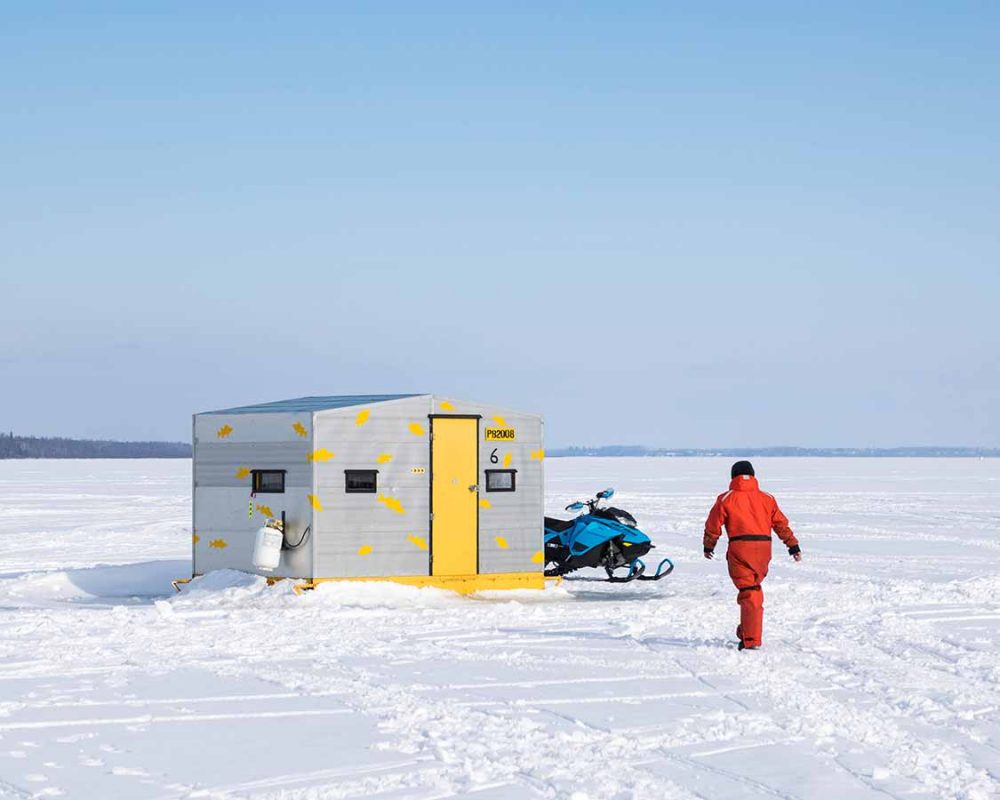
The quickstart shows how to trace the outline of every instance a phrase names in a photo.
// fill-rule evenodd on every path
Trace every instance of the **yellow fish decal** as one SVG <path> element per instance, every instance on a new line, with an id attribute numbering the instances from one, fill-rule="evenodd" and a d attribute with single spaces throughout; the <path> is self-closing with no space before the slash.
<path id="1" fill-rule="evenodd" d="M 300 422 L 296 422 L 291 425 L 293 429 L 297 435 L 304 438 L 308 436 L 308 432 L 304 425 Z"/>
<path id="2" fill-rule="evenodd" d="M 504 455 L 503 464 L 504 468 L 510 468 L 512 461 L 512 453 L 509 452 Z"/>
<path id="3" fill-rule="evenodd" d="M 235 474 L 235 477 L 240 480 L 247 477 L 251 472 L 250 468 L 246 467 L 240 467 Z"/>
<path id="4" fill-rule="evenodd" d="M 494 416 L 493 419 L 494 423 L 499 427 L 504 428 L 508 427 L 505 418 L 502 416 Z"/>
<path id="5" fill-rule="evenodd" d="M 543 448 L 530 453 L 530 458 L 534 460 L 543 460 L 545 456 L 545 452 Z"/>
<path id="6" fill-rule="evenodd" d="M 269 506 L 259 504 L 256 506 L 256 510 L 263 515 L 268 518 L 273 518 L 274 514 Z"/>
<path id="7" fill-rule="evenodd" d="M 378 501 L 382 503 L 388 508 L 400 514 L 404 514 L 405 510 L 401 503 L 397 498 L 379 494 Z"/>
<path id="8" fill-rule="evenodd" d="M 196 534 L 192 534 L 192 538 L 193 544 L 197 544 L 199 542 L 201 537 L 198 534 L 194 533 Z"/>
<path id="9" fill-rule="evenodd" d="M 423 550 L 427 550 L 428 546 L 427 541 L 422 537 L 414 535 L 408 535 L 407 540 L 412 544 Z"/>
<path id="10" fill-rule="evenodd" d="M 410 432 L 415 435 L 420 436 L 424 435 L 425 433 L 423 426 L 415 422 L 411 422 L 408 427 Z"/>
<path id="11" fill-rule="evenodd" d="M 324 462 L 328 461 L 336 455 L 330 452 L 327 448 L 320 448 L 307 455 L 307 460 L 311 462 Z"/>
<path id="12" fill-rule="evenodd" d="M 531 558 L 532 563 L 540 564 L 544 562 L 544 555 L 542 551 L 536 551 Z"/>
<path id="13" fill-rule="evenodd" d="M 356 417 L 355 424 L 358 426 L 362 426 L 368 421 L 371 411 L 366 409 L 359 412 Z"/>
<path id="14" fill-rule="evenodd" d="M 223 549 L 227 547 L 226 540 L 219 538 L 209 541 L 209 547 L 217 549 Z"/>
<path id="15" fill-rule="evenodd" d="M 217 438 L 226 438 L 230 436 L 233 431 L 233 429 L 229 424 L 225 424 L 217 430 Z"/>
<path id="16" fill-rule="evenodd" d="M 363 545 L 357 551 L 358 555 L 363 556 L 369 555 L 373 551 L 373 547 L 370 545 Z"/>
<path id="17" fill-rule="evenodd" d="M 454 405 L 448 401 L 441 401 L 440 406 L 441 410 L 446 411 L 454 411 L 455 409 Z"/>
<path id="18" fill-rule="evenodd" d="M 488 509 L 492 507 L 490 500 L 484 498 L 480 500 L 480 507 L 484 509 Z"/>
<path id="19" fill-rule="evenodd" d="M 321 513 L 324 509 L 322 504 L 317 496 L 310 494 L 307 497 L 313 509 Z"/>
<path id="20" fill-rule="evenodd" d="M 386 453 L 382 453 L 377 457 L 376 461 L 380 464 L 385 464 L 389 462 L 393 459 L 393 455 Z"/>
<path id="21" fill-rule="evenodd" d="M 502 549 L 508 549 L 508 545 L 507 541 L 504 537 L 500 536 L 496 536 L 495 540 L 498 546 Z"/>

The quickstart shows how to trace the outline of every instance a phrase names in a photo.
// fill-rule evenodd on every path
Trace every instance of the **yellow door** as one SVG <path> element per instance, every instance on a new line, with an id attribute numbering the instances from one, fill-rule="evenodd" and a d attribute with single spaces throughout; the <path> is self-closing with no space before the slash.
<path id="1" fill-rule="evenodd" d="M 432 422 L 432 536 L 432 572 L 433 576 L 472 575 L 478 573 L 478 420 L 474 418 L 433 417 Z"/>

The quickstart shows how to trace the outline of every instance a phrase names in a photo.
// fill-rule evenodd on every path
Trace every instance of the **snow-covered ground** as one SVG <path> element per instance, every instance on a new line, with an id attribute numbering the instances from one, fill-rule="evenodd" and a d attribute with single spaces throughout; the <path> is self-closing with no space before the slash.
<path id="1" fill-rule="evenodd" d="M 778 546 L 766 593 L 765 650 L 741 654 L 732 647 L 738 608 L 722 562 L 701 558 L 701 528 L 710 503 L 727 484 L 728 461 L 717 459 L 549 459 L 546 469 L 549 511 L 610 484 L 619 489 L 614 503 L 632 511 L 678 568 L 665 582 L 620 586 L 578 581 L 550 589 L 470 598 L 385 584 L 328 584 L 305 596 L 230 572 L 207 577 L 175 596 L 168 580 L 189 574 L 190 464 L 185 461 L 0 461 L 0 797 L 147 798 L 304 798 L 377 797 L 576 798 L 994 798 L 1000 789 L 1000 460 L 757 460 L 762 485 L 777 495 L 802 542 L 805 561 L 794 565 Z"/>

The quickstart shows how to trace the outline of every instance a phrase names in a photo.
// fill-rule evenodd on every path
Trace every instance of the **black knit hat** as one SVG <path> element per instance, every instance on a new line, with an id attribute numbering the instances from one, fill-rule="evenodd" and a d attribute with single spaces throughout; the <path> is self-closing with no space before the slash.
<path id="1" fill-rule="evenodd" d="M 739 476 L 754 476 L 755 472 L 753 466 L 750 461 L 744 460 L 734 463 L 731 469 L 731 478 L 735 478 Z"/>

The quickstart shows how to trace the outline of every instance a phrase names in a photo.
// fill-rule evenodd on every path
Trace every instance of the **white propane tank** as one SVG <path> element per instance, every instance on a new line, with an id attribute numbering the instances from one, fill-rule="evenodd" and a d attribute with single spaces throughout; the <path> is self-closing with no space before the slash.
<path id="1" fill-rule="evenodd" d="M 279 565 L 283 541 L 283 533 L 279 528 L 271 526 L 271 522 L 259 529 L 256 535 L 253 557 L 253 566 L 262 571 L 268 572 L 272 571 Z"/>

